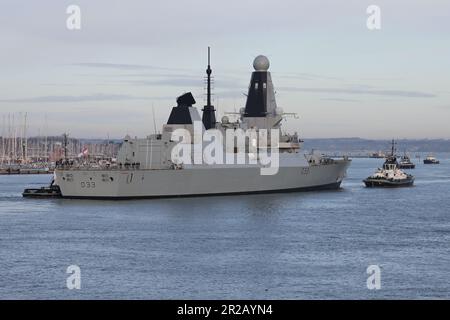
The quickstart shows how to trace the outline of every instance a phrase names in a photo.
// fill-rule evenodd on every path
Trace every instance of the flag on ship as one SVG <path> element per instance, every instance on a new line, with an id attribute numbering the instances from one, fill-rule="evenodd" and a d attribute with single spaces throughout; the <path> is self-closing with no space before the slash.
<path id="1" fill-rule="evenodd" d="M 88 148 L 85 146 L 82 151 L 82 152 L 78 154 L 78 158 L 87 156 L 88 154 Z"/>

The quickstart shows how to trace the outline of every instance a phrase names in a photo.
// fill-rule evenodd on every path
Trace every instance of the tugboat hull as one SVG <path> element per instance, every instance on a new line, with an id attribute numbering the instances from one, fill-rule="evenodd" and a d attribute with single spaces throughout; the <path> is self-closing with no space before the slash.
<path id="1" fill-rule="evenodd" d="M 398 166 L 399 169 L 413 169 L 415 168 L 415 164 L 401 164 L 401 162 Z"/>
<path id="2" fill-rule="evenodd" d="M 438 164 L 440 163 L 439 160 L 426 160 L 425 158 L 424 163 L 425 164 Z"/>
<path id="3" fill-rule="evenodd" d="M 396 181 L 381 179 L 366 179 L 362 181 L 365 183 L 366 187 L 409 187 L 413 185 L 414 181 L 414 179 L 410 179 L 403 181 Z"/>
<path id="4" fill-rule="evenodd" d="M 59 187 L 60 186 L 52 185 L 48 187 L 34 188 L 26 188 L 22 194 L 23 197 L 32 198 L 57 198 L 61 197 L 61 191 Z"/>

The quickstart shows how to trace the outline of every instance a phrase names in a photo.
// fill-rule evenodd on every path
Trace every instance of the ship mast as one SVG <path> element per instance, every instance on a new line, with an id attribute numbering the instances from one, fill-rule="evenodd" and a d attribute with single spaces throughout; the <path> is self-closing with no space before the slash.
<path id="1" fill-rule="evenodd" d="M 395 142 L 393 138 L 392 140 L 391 153 L 392 157 L 394 157 L 395 153 Z"/>
<path id="2" fill-rule="evenodd" d="M 206 72 L 207 74 L 207 106 L 211 106 L 211 77 L 212 71 L 210 65 L 210 47 L 208 47 L 208 64 Z"/>
<path id="3" fill-rule="evenodd" d="M 213 128 L 215 128 L 216 121 L 215 112 L 214 106 L 212 105 L 211 98 L 212 93 L 211 92 L 211 87 L 212 77 L 211 79 L 212 70 L 210 64 L 210 47 L 208 47 L 208 64 L 206 72 L 207 74 L 207 102 L 203 110 L 202 121 L 204 125 L 206 130 Z"/>

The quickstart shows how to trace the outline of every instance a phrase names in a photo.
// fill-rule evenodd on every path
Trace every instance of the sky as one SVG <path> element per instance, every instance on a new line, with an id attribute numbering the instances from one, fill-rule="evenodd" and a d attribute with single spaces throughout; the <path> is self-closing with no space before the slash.
<path id="1" fill-rule="evenodd" d="M 450 2 L 446 0 L 307 0 L 244 0 L 177 0 L 70 0 L 38 1 L 0 0 L 0 133 L 5 133 L 8 113 L 28 114 L 28 135 L 46 134 L 57 135 L 67 132 L 73 137 L 88 138 L 120 138 L 126 135 L 145 136 L 155 131 L 153 117 L 158 131 L 167 119 L 177 96 L 189 91 L 195 95 L 199 109 L 205 104 L 204 83 L 207 47 L 211 45 L 214 82 L 214 100 L 219 119 L 227 112 L 237 111 L 245 105 L 245 96 L 251 76 L 253 59 L 260 54 L 268 56 L 278 104 L 285 112 L 298 113 L 299 119 L 288 118 L 282 127 L 288 131 L 295 131 L 305 138 L 358 137 L 376 139 L 405 138 L 450 138 Z M 81 30 L 69 30 L 65 24 L 70 15 L 65 12 L 69 5 L 78 5 L 81 11 Z M 381 30 L 369 30 L 366 24 L 369 14 L 365 11 L 370 4 L 380 7 Z"/>

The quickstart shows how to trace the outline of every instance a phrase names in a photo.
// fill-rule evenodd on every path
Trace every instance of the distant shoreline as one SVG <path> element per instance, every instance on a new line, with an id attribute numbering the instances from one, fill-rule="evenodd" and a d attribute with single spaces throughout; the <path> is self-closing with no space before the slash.
<path id="1" fill-rule="evenodd" d="M 391 143 L 391 139 L 382 140 L 355 138 L 314 138 L 306 139 L 306 137 L 303 149 L 310 149 L 325 150 L 331 152 L 350 152 L 354 153 L 373 152 L 386 152 L 390 150 Z M 444 152 L 450 152 L 450 139 L 397 139 L 396 144 L 397 153 L 402 154 L 405 152 L 409 153 Z"/>
<path id="2" fill-rule="evenodd" d="M 379 152 L 384 153 L 389 152 L 391 145 L 391 139 L 377 139 L 355 138 L 303 138 L 304 142 L 302 149 L 307 150 L 313 149 L 333 153 L 333 152 L 358 154 Z M 404 152 L 411 153 L 444 152 L 450 152 L 450 139 L 428 139 L 396 139 L 396 148 L 398 154 L 403 154 Z M 122 143 L 122 139 L 112 138 L 108 139 L 92 138 L 85 138 L 69 137 L 69 142 L 76 142 L 77 146 L 90 145 L 117 146 Z M 50 143 L 62 143 L 62 136 L 51 136 L 45 137 L 33 136 L 27 138 L 29 144 L 33 143 L 38 144 L 42 144 L 44 140 Z M 20 141 L 20 136 L 15 138 Z M 5 140 L 9 139 L 5 136 Z"/>

